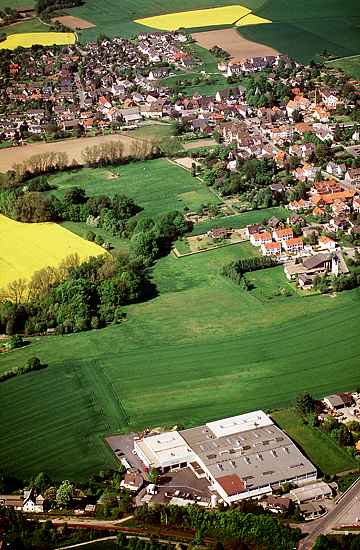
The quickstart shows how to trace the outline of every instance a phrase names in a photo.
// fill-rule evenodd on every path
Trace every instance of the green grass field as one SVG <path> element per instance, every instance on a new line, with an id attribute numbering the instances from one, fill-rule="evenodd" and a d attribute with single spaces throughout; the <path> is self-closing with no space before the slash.
<path id="1" fill-rule="evenodd" d="M 116 193 L 124 193 L 135 200 L 137 204 L 143 208 L 142 214 L 150 216 L 173 210 L 183 211 L 185 206 L 191 209 L 198 209 L 202 204 L 219 203 L 218 198 L 187 171 L 170 163 L 164 159 L 157 159 L 152 161 L 138 162 L 109 168 L 89 169 L 84 169 L 56 174 L 50 178 L 51 183 L 57 186 L 57 190 L 50 192 L 61 198 L 68 188 L 75 186 L 83 187 L 89 196 L 104 194 L 111 196 Z M 112 174 L 118 175 L 116 179 L 108 179 Z"/>
<path id="2" fill-rule="evenodd" d="M 92 470 L 114 463 L 101 439 L 103 435 L 120 430 L 125 431 L 147 426 L 178 424 L 190 425 L 259 408 L 266 409 L 291 405 L 298 394 L 306 390 L 318 397 L 336 391 L 354 388 L 359 382 L 358 364 L 360 352 L 357 324 L 360 290 L 343 293 L 334 298 L 326 296 L 274 296 L 279 284 L 286 285 L 286 280 L 279 270 L 267 270 L 257 276 L 258 286 L 266 281 L 266 292 L 259 297 L 256 289 L 246 292 L 221 276 L 219 272 L 223 264 L 254 252 L 251 245 L 247 243 L 181 259 L 169 256 L 159 261 L 152 276 L 160 294 L 150 301 L 126 307 L 128 319 L 123 325 L 74 335 L 34 339 L 29 347 L 1 356 L 0 370 L 5 370 L 24 363 L 29 356 L 36 355 L 49 364 L 48 369 L 0 383 L 0 463 L 3 468 L 24 477 L 42 469 L 57 477 L 85 478 Z"/>
<path id="3" fill-rule="evenodd" d="M 211 229 L 220 227 L 229 228 L 242 228 L 251 224 L 262 223 L 274 216 L 280 219 L 286 219 L 289 213 L 285 208 L 279 207 L 273 207 L 271 208 L 250 211 L 226 217 L 217 217 L 194 226 L 192 233 L 192 235 L 197 235 L 205 233 Z"/>
<path id="4" fill-rule="evenodd" d="M 352 77 L 356 79 L 360 79 L 360 55 L 354 55 L 356 56 L 345 57 L 330 61 L 325 64 L 331 67 L 335 67 L 343 70 L 347 74 Z"/>
<path id="5" fill-rule="evenodd" d="M 21 22 L 7 26 L 1 27 L 1 31 L 6 32 L 8 35 L 25 33 L 44 32 L 49 32 L 50 27 L 44 24 L 36 18 L 32 19 L 33 20 L 25 21 Z"/>
<path id="6" fill-rule="evenodd" d="M 341 3 L 336 0 L 304 0 L 293 2 L 286 0 L 268 0 L 260 9 L 256 10 L 256 15 L 271 20 L 272 24 L 258 25 L 243 27 L 239 31 L 242 36 L 250 40 L 271 46 L 281 52 L 303 62 L 307 62 L 315 58 L 326 49 L 330 53 L 337 56 L 346 56 L 360 53 L 360 35 L 359 31 L 360 17 L 360 4 L 355 0 L 345 0 Z"/>
<path id="7" fill-rule="evenodd" d="M 274 412 L 272 416 L 276 423 L 298 444 L 308 457 L 312 461 L 320 468 L 323 473 L 332 475 L 337 473 L 356 468 L 359 463 L 327 435 L 323 433 L 318 429 L 314 428 L 309 425 L 305 425 L 293 409 L 285 409 L 285 410 Z"/>

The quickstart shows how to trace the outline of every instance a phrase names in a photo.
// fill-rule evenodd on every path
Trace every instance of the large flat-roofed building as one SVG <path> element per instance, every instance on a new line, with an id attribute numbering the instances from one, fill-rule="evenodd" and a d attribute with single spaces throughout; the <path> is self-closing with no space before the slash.
<path id="1" fill-rule="evenodd" d="M 160 433 L 162 434 L 143 438 L 134 442 L 134 450 L 144 464 L 147 469 L 156 469 L 162 472 L 167 471 L 171 468 L 175 468 L 186 467 L 188 463 L 196 459 L 192 450 L 181 436 L 179 432 L 175 431 Z"/>
<path id="2" fill-rule="evenodd" d="M 146 466 L 156 468 L 162 473 L 174 468 L 189 466 L 197 477 L 205 477 L 209 482 L 210 487 L 228 504 L 242 499 L 258 497 L 265 494 L 270 494 L 283 483 L 290 482 L 297 485 L 316 480 L 317 474 L 315 466 L 305 457 L 287 435 L 272 422 L 271 418 L 262 411 L 254 412 L 229 418 L 179 432 L 170 432 L 146 438 L 135 442 L 135 450 Z"/>

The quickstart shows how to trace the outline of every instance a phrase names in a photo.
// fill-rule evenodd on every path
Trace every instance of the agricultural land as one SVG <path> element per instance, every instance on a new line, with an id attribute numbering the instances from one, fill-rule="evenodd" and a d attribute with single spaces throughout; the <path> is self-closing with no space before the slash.
<path id="1" fill-rule="evenodd" d="M 0 288 L 4 290 L 11 281 L 21 278 L 29 281 L 34 272 L 44 267 L 50 266 L 57 267 L 68 255 L 77 254 L 83 260 L 93 256 L 104 254 L 105 250 L 95 244 L 78 237 L 72 232 L 68 231 L 56 224 L 50 223 L 27 224 L 12 220 L 0 214 L 0 246 L 1 250 L 0 267 Z"/>
<path id="2" fill-rule="evenodd" d="M 52 475 L 82 477 L 113 460 L 102 441 L 103 434 L 162 424 L 196 425 L 206 420 L 243 411 L 290 405 L 300 391 L 307 390 L 318 396 L 355 386 L 358 378 L 356 370 L 359 354 L 356 319 L 360 296 L 357 290 L 332 298 L 325 296 L 277 296 L 279 287 L 287 284 L 283 275 L 274 270 L 258 272 L 256 288 L 249 293 L 235 288 L 218 273 L 222 264 L 250 254 L 251 246 L 242 244 L 178 260 L 172 256 L 162 259 L 154 270 L 153 279 L 160 295 L 149 302 L 127 308 L 128 321 L 122 325 L 91 332 L 34 341 L 30 346 L 1 358 L 1 369 L 6 370 L 35 354 L 50 365 L 45 371 L 25 376 L 0 385 L 2 410 L 0 463 L 23 476 L 46 467 Z M 21 412 L 30 407 L 33 415 L 25 417 Z M 266 292 L 261 289 L 263 276 L 267 279 Z M 12 430 L 6 428 L 11 422 Z M 16 399 L 16 410 L 12 405 Z"/>
<path id="3" fill-rule="evenodd" d="M 19 47 L 28 48 L 34 45 L 48 46 L 55 45 L 75 44 L 75 36 L 73 33 L 43 32 L 33 32 L 31 33 L 18 33 L 8 36 L 4 42 L 0 42 L 0 49 L 8 49 L 13 50 Z"/>

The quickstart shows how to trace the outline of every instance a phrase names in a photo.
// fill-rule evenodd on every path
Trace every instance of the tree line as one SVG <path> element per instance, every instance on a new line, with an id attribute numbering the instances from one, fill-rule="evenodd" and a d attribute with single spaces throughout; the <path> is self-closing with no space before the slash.
<path id="1" fill-rule="evenodd" d="M 163 525 L 188 528 L 195 530 L 194 542 L 200 544 L 206 535 L 211 536 L 220 541 L 236 539 L 243 543 L 255 544 L 257 548 L 287 550 L 294 548 L 301 537 L 300 530 L 290 528 L 282 524 L 278 519 L 266 514 L 243 512 L 235 508 L 227 510 L 207 510 L 196 505 L 190 505 L 185 507 L 173 506 L 153 506 L 149 507 L 145 505 L 135 510 L 135 517 L 140 523 L 154 525 Z"/>
<path id="2" fill-rule="evenodd" d="M 46 368 L 47 366 L 46 364 L 42 364 L 38 357 L 30 357 L 24 366 L 14 367 L 13 369 L 0 373 L 0 382 L 3 382 L 11 378 L 28 373 L 34 371 L 40 370 Z"/>
<path id="3" fill-rule="evenodd" d="M 221 273 L 224 277 L 228 278 L 236 284 L 240 284 L 243 278 L 246 273 L 263 269 L 276 266 L 278 263 L 276 258 L 270 257 L 264 256 L 266 257 L 255 257 L 243 258 L 236 261 L 233 261 L 226 265 L 222 267 Z"/>

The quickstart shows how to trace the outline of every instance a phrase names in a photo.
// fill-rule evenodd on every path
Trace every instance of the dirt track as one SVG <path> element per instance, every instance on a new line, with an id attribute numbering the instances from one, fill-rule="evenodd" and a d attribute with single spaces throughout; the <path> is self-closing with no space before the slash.
<path id="1" fill-rule="evenodd" d="M 234 29 L 225 29 L 221 30 L 218 30 L 194 33 L 191 36 L 202 46 L 209 49 L 216 45 L 222 48 L 229 53 L 232 58 L 236 59 L 269 55 L 276 55 L 278 52 L 271 47 L 258 43 L 250 41 L 242 37 L 238 31 Z"/>
<path id="2" fill-rule="evenodd" d="M 13 147 L 0 149 L 0 172 L 5 172 L 12 169 L 13 165 L 26 160 L 33 155 L 40 154 L 47 152 L 64 152 L 68 154 L 70 164 L 73 159 L 81 164 L 82 160 L 81 154 L 86 147 L 115 141 L 124 143 L 124 153 L 127 154 L 130 152 L 130 145 L 134 142 L 135 138 L 122 135 L 110 135 L 106 136 L 101 136 L 85 138 L 71 139 L 49 143 L 36 143 L 18 147 Z"/>

